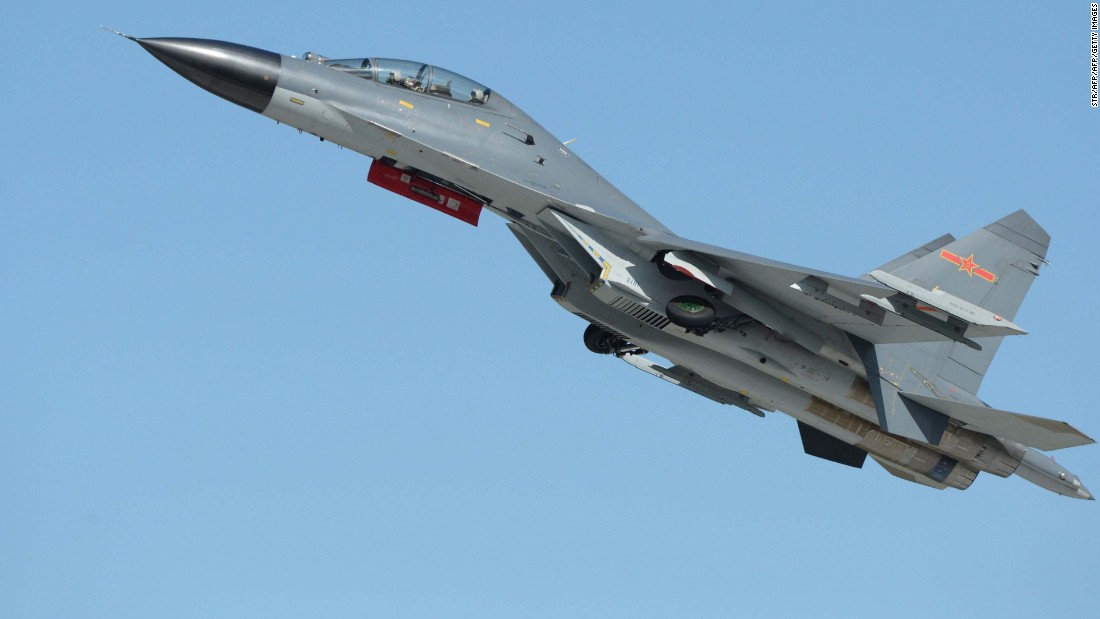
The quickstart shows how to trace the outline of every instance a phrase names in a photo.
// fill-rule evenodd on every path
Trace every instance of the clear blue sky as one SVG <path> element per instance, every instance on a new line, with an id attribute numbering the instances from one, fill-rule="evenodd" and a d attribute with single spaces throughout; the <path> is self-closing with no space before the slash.
<path id="1" fill-rule="evenodd" d="M 967 492 L 939 492 L 896 480 L 874 464 L 858 471 L 805 456 L 793 421 L 778 413 L 763 420 L 703 400 L 582 347 L 583 322 L 549 300 L 550 285 L 496 217 L 473 229 L 365 183 L 368 160 L 217 99 L 184 81 L 135 45 L 97 29 L 103 24 L 137 35 L 214 37 L 296 55 L 408 57 L 439 64 L 484 82 L 516 102 L 644 207 L 682 236 L 855 276 L 945 232 L 965 233 L 1023 207 L 1053 234 L 1050 262 L 1016 320 L 1032 333 L 1004 344 L 980 395 L 995 407 L 1068 420 L 1100 437 L 1096 405 L 1100 111 L 1089 106 L 1089 2 L 863 5 L 782 2 L 772 8 L 691 2 L 194 3 L 6 3 L 0 175 L 0 617 L 134 617 L 1083 617 L 1100 608 L 1100 504 L 1057 497 L 1023 481 L 982 475 Z M 1090 446 L 1057 454 L 1095 490 L 1100 490 L 1100 447 Z"/>

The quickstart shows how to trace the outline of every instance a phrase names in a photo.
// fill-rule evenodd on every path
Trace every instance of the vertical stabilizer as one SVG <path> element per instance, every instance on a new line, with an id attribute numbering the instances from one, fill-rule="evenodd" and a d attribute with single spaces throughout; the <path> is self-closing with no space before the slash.
<path id="1" fill-rule="evenodd" d="M 1045 259 L 1050 240 L 1049 234 L 1023 210 L 1019 210 L 971 234 L 947 244 L 893 270 L 890 274 L 928 289 L 938 289 L 988 310 L 1009 321 L 1013 319 Z M 890 345 L 886 347 L 892 356 L 931 376 L 937 375 L 972 394 L 976 393 L 1003 337 L 976 338 L 983 349 L 979 351 L 958 343 L 930 343 L 904 346 Z"/>

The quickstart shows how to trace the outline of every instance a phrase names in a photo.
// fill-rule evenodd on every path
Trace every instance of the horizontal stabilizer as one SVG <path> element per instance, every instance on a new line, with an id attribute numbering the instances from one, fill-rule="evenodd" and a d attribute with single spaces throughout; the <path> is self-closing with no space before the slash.
<path id="1" fill-rule="evenodd" d="M 904 480 L 941 490 L 945 489 L 947 486 L 927 476 L 908 469 L 903 468 L 878 457 L 872 455 L 871 457 L 888 472 L 894 476 Z"/>
<path id="2" fill-rule="evenodd" d="M 985 407 L 966 404 L 934 397 L 902 392 L 901 396 L 959 421 L 971 429 L 1000 438 L 1014 441 L 1046 451 L 1094 443 L 1095 441 L 1066 422 L 1016 413 Z"/>
<path id="3" fill-rule="evenodd" d="M 818 429 L 799 421 L 798 426 L 805 453 L 820 458 L 855 468 L 861 468 L 868 454 L 865 450 L 845 442 Z"/>

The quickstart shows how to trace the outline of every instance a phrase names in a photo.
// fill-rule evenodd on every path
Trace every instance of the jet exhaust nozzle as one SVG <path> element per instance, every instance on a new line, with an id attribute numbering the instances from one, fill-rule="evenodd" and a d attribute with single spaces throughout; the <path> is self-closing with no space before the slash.
<path id="1" fill-rule="evenodd" d="M 135 38 L 136 42 L 161 62 L 196 85 L 218 96 L 261 114 L 270 102 L 281 72 L 281 55 L 270 51 L 222 41 L 190 38 Z"/>

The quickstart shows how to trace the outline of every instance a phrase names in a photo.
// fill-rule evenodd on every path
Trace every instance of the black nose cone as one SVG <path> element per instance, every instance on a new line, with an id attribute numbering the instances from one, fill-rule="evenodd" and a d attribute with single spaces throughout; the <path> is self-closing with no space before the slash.
<path id="1" fill-rule="evenodd" d="M 143 48 L 163 63 L 193 83 L 214 94 L 256 112 L 263 112 L 271 101 L 281 70 L 281 55 L 265 50 L 222 41 L 185 38 L 145 38 L 136 40 Z"/>

